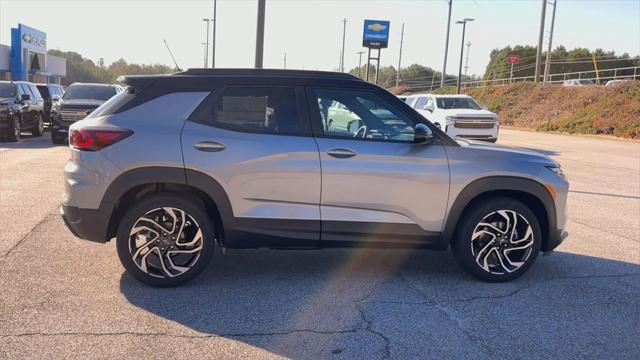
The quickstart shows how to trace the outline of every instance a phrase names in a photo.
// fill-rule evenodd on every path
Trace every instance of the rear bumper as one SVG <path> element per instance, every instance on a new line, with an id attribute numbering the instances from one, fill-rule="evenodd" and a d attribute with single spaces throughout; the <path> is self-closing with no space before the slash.
<path id="1" fill-rule="evenodd" d="M 84 209 L 62 204 L 59 210 L 63 220 L 68 229 L 78 238 L 95 242 L 104 243 L 108 241 L 107 235 L 108 231 L 108 220 L 111 214 L 104 206 L 99 209 Z"/>

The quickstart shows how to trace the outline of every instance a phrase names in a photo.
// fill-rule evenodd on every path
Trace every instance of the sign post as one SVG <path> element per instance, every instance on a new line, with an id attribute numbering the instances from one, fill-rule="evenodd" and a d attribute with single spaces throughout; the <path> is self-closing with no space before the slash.
<path id="1" fill-rule="evenodd" d="M 520 59 L 520 56 L 515 54 L 509 54 L 508 57 L 508 64 L 510 64 L 510 83 L 512 83 L 513 74 L 513 70 L 514 64 L 515 64 L 519 63 Z"/>
<path id="2" fill-rule="evenodd" d="M 377 85 L 380 65 L 380 57 L 381 49 L 388 47 L 388 42 L 390 23 L 389 21 L 377 20 L 364 20 L 363 41 L 363 46 L 368 48 L 367 66 L 365 76 L 365 80 L 368 81 L 369 77 L 369 65 L 371 60 L 376 60 L 376 69 L 375 82 Z M 371 58 L 371 49 L 377 49 L 377 54 L 375 58 Z"/>

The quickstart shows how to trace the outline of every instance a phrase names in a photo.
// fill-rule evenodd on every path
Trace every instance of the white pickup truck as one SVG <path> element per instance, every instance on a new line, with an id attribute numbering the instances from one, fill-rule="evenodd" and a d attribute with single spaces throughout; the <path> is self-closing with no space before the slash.
<path id="1" fill-rule="evenodd" d="M 430 121 L 438 126 L 452 138 L 460 138 L 493 142 L 497 141 L 499 130 L 499 122 L 497 114 L 484 109 L 471 97 L 467 95 L 443 95 L 422 94 L 407 96 L 405 102 L 415 109 L 422 115 Z"/>

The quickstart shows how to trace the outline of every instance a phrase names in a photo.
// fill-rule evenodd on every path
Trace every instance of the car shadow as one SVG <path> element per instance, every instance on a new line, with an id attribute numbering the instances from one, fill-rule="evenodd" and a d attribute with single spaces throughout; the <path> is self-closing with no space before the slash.
<path id="1" fill-rule="evenodd" d="M 562 252 L 549 256 L 541 256 L 529 272 L 519 279 L 508 283 L 494 284 L 480 282 L 465 274 L 456 264 L 450 252 L 403 250 L 332 249 L 316 251 L 290 251 L 244 250 L 228 251 L 224 257 L 218 251 L 207 270 L 193 281 L 181 287 L 162 289 L 149 287 L 138 282 L 125 272 L 120 279 L 120 290 L 132 305 L 202 334 L 241 342 L 289 358 L 334 357 L 344 350 L 347 357 L 371 357 L 371 352 L 388 353 L 389 340 L 377 333 L 410 327 L 411 333 L 396 341 L 421 342 L 419 337 L 429 333 L 437 338 L 441 326 L 449 326 L 446 320 L 420 319 L 417 313 L 429 306 L 436 309 L 457 304 L 479 306 L 486 303 L 472 301 L 479 299 L 503 299 L 535 286 L 541 293 L 530 311 L 524 311 L 516 306 L 507 306 L 501 309 L 510 322 L 528 321 L 537 316 L 533 310 L 554 312 L 554 302 L 546 300 L 567 281 L 594 276 L 621 274 L 640 274 L 640 265 Z M 565 291 L 561 295 L 579 303 L 584 295 L 577 291 Z M 597 296 L 609 296 L 606 288 L 593 288 Z M 379 348 L 373 349 L 371 343 L 383 344 L 382 337 L 387 343 L 387 349 Z M 385 328 L 376 330 L 374 320 L 383 323 Z M 465 336 L 461 333 L 447 336 Z M 516 302 L 526 300 L 514 298 Z"/>
<path id="2" fill-rule="evenodd" d="M 34 136 L 26 133 L 22 133 L 20 142 L 9 142 L 5 140 L 0 140 L 0 149 L 4 148 L 9 149 L 31 149 L 48 148 L 60 146 L 52 143 L 49 133 L 45 129 L 45 133 L 41 136 Z"/>

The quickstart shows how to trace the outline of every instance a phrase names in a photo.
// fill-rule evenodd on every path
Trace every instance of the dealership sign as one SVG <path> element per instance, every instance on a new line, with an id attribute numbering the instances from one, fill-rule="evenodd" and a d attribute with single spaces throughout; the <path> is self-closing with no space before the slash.
<path id="1" fill-rule="evenodd" d="M 46 33 L 23 24 L 19 24 L 16 28 L 11 28 L 11 66 L 12 80 L 27 80 L 27 73 L 41 73 L 45 71 L 46 67 L 46 62 L 45 57 L 47 50 L 47 46 Z"/>
<path id="2" fill-rule="evenodd" d="M 389 31 L 390 25 L 390 21 L 374 20 L 364 20 L 363 43 L 363 47 L 374 48 L 386 48 L 388 44 Z"/>
<path id="3" fill-rule="evenodd" d="M 519 63 L 520 59 L 520 56 L 518 55 L 510 55 L 512 54 L 508 55 L 508 64 L 512 64 L 511 65 Z"/>

